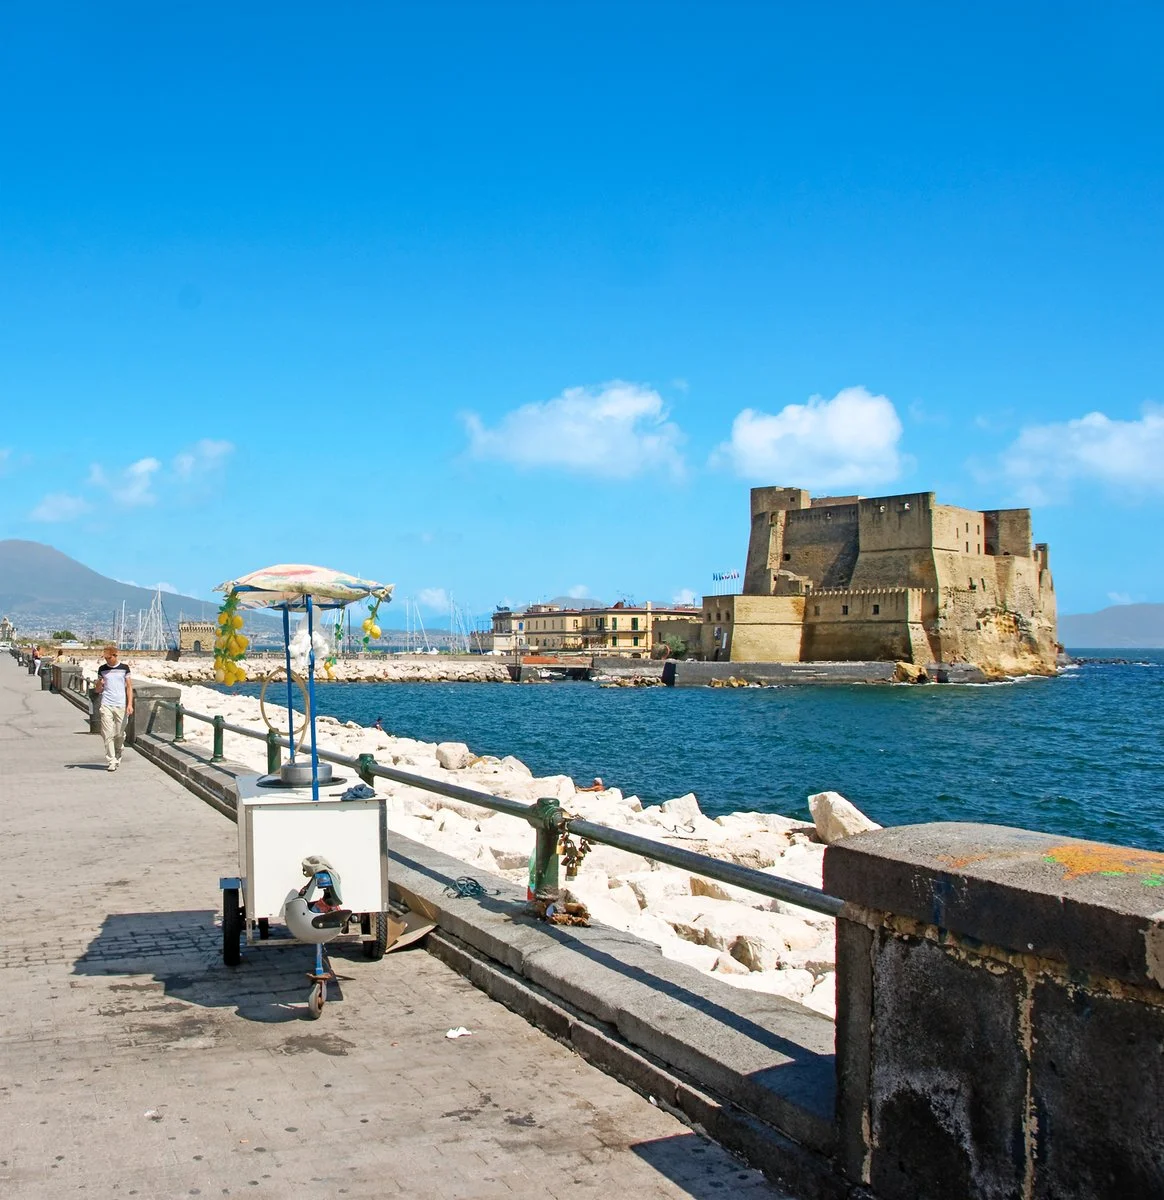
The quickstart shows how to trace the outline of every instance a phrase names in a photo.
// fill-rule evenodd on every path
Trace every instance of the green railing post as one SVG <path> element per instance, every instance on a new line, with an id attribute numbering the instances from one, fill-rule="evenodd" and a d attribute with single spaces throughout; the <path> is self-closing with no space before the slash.
<path id="1" fill-rule="evenodd" d="M 180 743 L 185 741 L 184 734 L 184 710 L 180 701 L 175 703 L 174 743 Z"/>
<path id="2" fill-rule="evenodd" d="M 558 848 L 565 817 L 557 798 L 540 798 L 535 803 L 534 808 L 528 819 L 537 831 L 534 865 L 533 891 L 536 898 L 544 900 L 556 899 L 559 889 L 559 865 Z"/>
<path id="3" fill-rule="evenodd" d="M 373 772 L 373 767 L 377 764 L 374 755 L 370 753 L 361 753 L 357 759 L 357 772 L 362 780 L 369 786 L 373 786 L 375 779 Z"/>
<path id="4" fill-rule="evenodd" d="M 223 746 L 223 734 L 224 718 L 220 715 L 216 715 L 213 719 L 213 749 L 210 761 L 214 763 L 220 762 L 224 760 Z"/>
<path id="5" fill-rule="evenodd" d="M 278 774 L 281 766 L 281 747 L 278 733 L 273 729 L 269 729 L 266 736 L 267 752 L 267 775 L 273 775 Z"/>

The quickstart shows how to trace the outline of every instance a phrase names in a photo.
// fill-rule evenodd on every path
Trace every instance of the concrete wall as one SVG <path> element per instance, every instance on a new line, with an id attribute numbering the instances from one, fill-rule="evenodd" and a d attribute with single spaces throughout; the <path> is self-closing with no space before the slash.
<path id="1" fill-rule="evenodd" d="M 1092 1200 L 1164 1196 L 1164 911 L 1160 910 L 1164 855 L 994 826 L 938 824 L 889 829 L 844 840 L 826 851 L 825 890 L 847 901 L 838 924 L 838 1120 L 842 1169 L 879 1200 L 1011 1198 Z"/>

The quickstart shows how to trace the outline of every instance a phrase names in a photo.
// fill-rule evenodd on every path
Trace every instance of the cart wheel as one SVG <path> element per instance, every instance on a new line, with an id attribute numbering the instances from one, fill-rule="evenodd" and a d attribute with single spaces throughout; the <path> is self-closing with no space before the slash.
<path id="1" fill-rule="evenodd" d="M 308 1016 L 312 1019 L 318 1019 L 322 1014 L 325 1002 L 325 995 L 322 984 L 314 984 L 308 995 L 307 1006 Z"/>
<path id="2" fill-rule="evenodd" d="M 222 923 L 223 945 L 223 963 L 228 966 L 238 966 L 241 959 L 240 940 L 242 932 L 242 913 L 239 901 L 239 888 L 225 888 L 223 892 L 223 912 Z"/>
<path id="3" fill-rule="evenodd" d="M 361 919 L 361 931 L 366 934 L 374 934 L 373 940 L 361 942 L 364 957 L 373 961 L 377 961 L 383 958 L 387 947 L 388 920 L 387 914 L 381 913 L 365 914 Z"/>
<path id="4" fill-rule="evenodd" d="M 260 941 L 269 939 L 270 933 L 270 926 L 268 918 L 258 918 L 257 924 Z"/>

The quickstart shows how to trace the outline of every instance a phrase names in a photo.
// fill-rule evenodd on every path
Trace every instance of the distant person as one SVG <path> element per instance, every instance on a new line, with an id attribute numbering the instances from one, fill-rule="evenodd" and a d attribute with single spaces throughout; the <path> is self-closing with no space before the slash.
<path id="1" fill-rule="evenodd" d="M 373 723 L 372 726 L 373 729 L 383 732 L 382 717 L 378 716 Z"/>
<path id="2" fill-rule="evenodd" d="M 133 690 L 129 667 L 119 662 L 119 652 L 116 646 L 109 645 L 104 648 L 104 662 L 99 668 L 96 690 L 99 695 L 101 729 L 107 762 L 107 771 L 115 772 L 120 764 L 124 744 L 126 721 L 134 711 Z"/>
<path id="3" fill-rule="evenodd" d="M 603 780 L 599 777 L 595 777 L 590 785 L 586 786 L 576 787 L 576 791 L 581 792 L 600 792 L 606 790 Z"/>
<path id="4" fill-rule="evenodd" d="M 32 657 L 34 665 L 34 674 L 40 675 L 39 674 L 42 664 L 42 656 L 40 646 L 34 646 Z"/>

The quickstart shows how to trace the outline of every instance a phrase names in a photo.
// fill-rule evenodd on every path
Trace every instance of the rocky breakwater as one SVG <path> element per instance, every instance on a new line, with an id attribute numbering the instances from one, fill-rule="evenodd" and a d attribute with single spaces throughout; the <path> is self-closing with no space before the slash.
<path id="1" fill-rule="evenodd" d="M 435 655 L 379 656 L 342 660 L 332 668 L 335 682 L 512 682 L 508 667 L 496 658 L 461 659 Z M 168 662 L 150 662 L 142 665 L 150 676 L 164 682 L 193 684 L 213 682 L 214 668 L 212 659 L 197 658 Z M 250 680 L 257 682 L 277 672 L 282 679 L 283 658 L 273 656 L 269 658 L 256 657 L 243 662 Z M 327 681 L 321 669 L 317 672 L 317 684 L 324 686 Z"/>
<path id="2" fill-rule="evenodd" d="M 584 858 L 577 879 L 564 883 L 565 899 L 584 903 L 593 919 L 655 943 L 664 956 L 690 965 L 730 985 L 785 996 L 832 1017 L 835 1009 L 835 921 L 806 909 L 729 886 L 614 848 L 597 845 Z M 825 844 L 875 826 L 839 794 L 826 792 L 809 798 L 812 824 L 779 815 L 747 812 L 707 818 L 693 793 L 649 806 L 615 788 L 581 793 L 567 775 L 536 777 L 518 758 L 475 755 L 465 743 L 427 743 L 324 717 L 317 719 L 320 747 L 347 755 L 369 752 L 385 765 L 524 802 L 554 796 L 573 815 L 668 844 L 821 887 Z M 526 821 L 380 779 L 376 789 L 388 795 L 389 829 L 464 861 L 467 872 L 493 873 L 519 884 L 527 883 L 534 833 Z M 257 700 L 194 686 L 182 688 L 185 706 L 244 726 L 262 727 Z M 265 770 L 265 743 L 227 733 L 226 756 L 259 771 Z M 186 742 L 203 744 L 209 757 L 212 733 L 206 723 L 187 721 Z"/>

